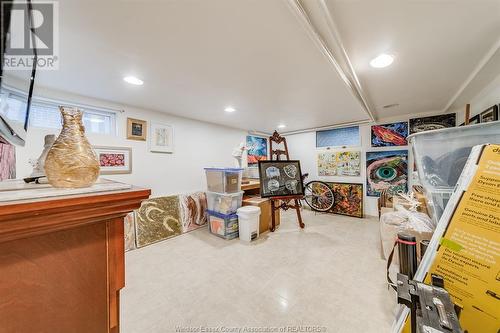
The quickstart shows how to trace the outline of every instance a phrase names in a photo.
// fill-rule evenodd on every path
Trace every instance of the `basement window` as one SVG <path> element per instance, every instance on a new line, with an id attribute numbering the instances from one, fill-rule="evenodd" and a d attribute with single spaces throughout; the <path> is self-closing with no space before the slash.
<path id="1" fill-rule="evenodd" d="M 29 127 L 56 129 L 62 128 L 62 121 L 59 109 L 59 105 L 67 105 L 76 106 L 83 111 L 83 120 L 86 133 L 109 135 L 116 135 L 116 112 L 108 109 L 88 106 L 70 102 L 39 98 L 33 97 L 30 110 Z M 25 98 L 22 93 L 15 90 L 7 89 L 6 88 L 0 99 L 5 100 L 4 106 L 0 112 L 3 116 L 8 118 L 13 121 L 24 123 L 26 108 Z"/>

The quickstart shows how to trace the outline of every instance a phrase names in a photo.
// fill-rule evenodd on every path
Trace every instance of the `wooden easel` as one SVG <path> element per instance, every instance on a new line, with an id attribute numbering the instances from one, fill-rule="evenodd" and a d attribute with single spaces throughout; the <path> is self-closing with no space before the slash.
<path id="1" fill-rule="evenodd" d="M 285 211 L 289 209 L 295 209 L 297 214 L 298 219 L 300 228 L 304 228 L 305 226 L 302 220 L 300 209 L 301 205 L 300 204 L 301 195 L 293 195 L 289 196 L 279 196 L 271 198 L 272 225 L 270 231 L 273 232 L 275 231 L 275 211 L 281 209 Z M 289 156 L 286 138 L 282 137 L 277 131 L 274 131 L 273 135 L 269 137 L 270 145 L 270 160 L 275 160 L 277 161 L 282 160 L 281 155 L 285 156 L 287 161 L 290 159 Z M 276 146 L 282 143 L 284 144 L 284 150 L 278 149 L 279 148 L 273 149 L 273 142 Z M 281 201 L 278 205 L 277 201 Z M 293 205 L 290 201 L 294 201 Z"/>

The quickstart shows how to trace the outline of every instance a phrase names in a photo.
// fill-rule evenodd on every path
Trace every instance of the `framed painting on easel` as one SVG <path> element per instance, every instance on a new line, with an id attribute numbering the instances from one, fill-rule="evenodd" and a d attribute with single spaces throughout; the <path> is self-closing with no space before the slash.
<path id="1" fill-rule="evenodd" d="M 304 192 L 301 176 L 300 161 L 296 160 L 283 160 L 279 161 L 259 161 L 259 172 L 261 188 L 261 198 L 267 198 L 287 196 L 302 196 Z"/>

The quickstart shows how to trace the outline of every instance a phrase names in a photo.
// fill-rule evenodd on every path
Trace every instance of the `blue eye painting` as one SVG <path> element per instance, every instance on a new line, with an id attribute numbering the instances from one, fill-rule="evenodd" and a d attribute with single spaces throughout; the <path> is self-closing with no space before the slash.
<path id="1" fill-rule="evenodd" d="M 407 192 L 408 184 L 408 150 L 400 150 L 396 151 L 392 151 L 366 152 L 367 177 L 367 195 L 379 197 L 382 190 L 386 190 L 391 194 L 395 194 L 399 192 Z"/>

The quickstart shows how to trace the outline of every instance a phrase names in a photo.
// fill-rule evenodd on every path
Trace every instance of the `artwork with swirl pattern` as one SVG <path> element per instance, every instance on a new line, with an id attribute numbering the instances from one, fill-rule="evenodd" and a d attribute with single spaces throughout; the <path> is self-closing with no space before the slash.
<path id="1" fill-rule="evenodd" d="M 180 212 L 179 196 L 175 195 L 173 196 L 168 196 L 148 199 L 143 201 L 140 208 L 136 212 L 136 244 L 138 248 L 178 235 L 182 234 L 182 226 Z"/>

